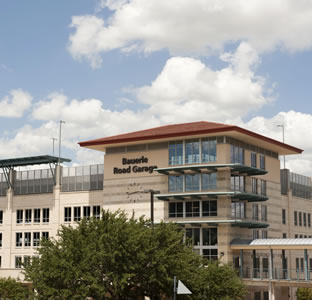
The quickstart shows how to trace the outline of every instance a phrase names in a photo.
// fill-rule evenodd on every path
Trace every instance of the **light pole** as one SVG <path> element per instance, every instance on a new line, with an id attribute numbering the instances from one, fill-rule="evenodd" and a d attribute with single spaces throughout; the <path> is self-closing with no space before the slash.
<path id="1" fill-rule="evenodd" d="M 284 127 L 284 124 L 280 124 L 278 125 L 277 126 L 277 127 L 281 127 L 282 129 L 283 143 L 285 143 Z M 284 169 L 286 169 L 285 154 L 283 158 L 284 162 Z"/>
<path id="2" fill-rule="evenodd" d="M 58 161 L 58 165 L 60 165 L 61 150 L 61 133 L 62 123 L 66 124 L 65 123 L 65 121 L 60 120 L 59 135 L 59 154 Z"/>
<path id="3" fill-rule="evenodd" d="M 140 193 L 150 193 L 150 215 L 152 228 L 154 228 L 154 195 L 156 194 L 160 194 L 160 191 L 151 189 L 145 189 L 147 190 L 139 191 L 129 192 L 127 193 L 128 195 Z"/>
<path id="4" fill-rule="evenodd" d="M 57 142 L 57 139 L 55 138 L 51 138 L 53 146 L 53 157 L 54 155 L 54 146 L 56 140 Z"/>

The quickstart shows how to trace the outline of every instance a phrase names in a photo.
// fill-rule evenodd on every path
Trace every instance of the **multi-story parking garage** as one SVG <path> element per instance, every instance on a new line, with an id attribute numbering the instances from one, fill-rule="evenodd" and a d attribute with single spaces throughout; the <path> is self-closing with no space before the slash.
<path id="1" fill-rule="evenodd" d="M 250 288 L 249 299 L 266 299 L 269 295 L 268 279 L 275 280 L 280 273 L 286 281 L 293 270 L 296 275 L 292 280 L 308 282 L 312 261 L 308 256 L 310 247 L 289 249 L 281 247 L 275 251 L 265 248 L 253 248 L 249 240 L 295 238 L 302 239 L 309 244 L 312 236 L 311 223 L 311 178 L 295 174 L 286 169 L 280 170 L 279 156 L 300 154 L 302 150 L 236 126 L 207 122 L 196 122 L 154 128 L 80 143 L 80 146 L 103 152 L 104 165 L 73 167 L 55 167 L 58 158 L 48 156 L 7 160 L 0 161 L 3 171 L 1 177 L 0 200 L 1 260 L 1 276 L 18 275 L 22 261 L 27 261 L 35 252 L 40 237 L 55 236 L 59 224 L 73 224 L 82 218 L 94 215 L 99 218 L 101 209 L 123 209 L 130 214 L 153 216 L 154 221 L 176 222 L 185 228 L 185 235 L 193 240 L 194 250 L 208 259 L 219 259 L 224 263 L 233 263 L 243 277 L 247 277 Z M 286 299 L 295 292 L 288 286 L 275 284 L 276 299 Z M 50 162 L 51 169 L 18 171 L 19 166 Z M 258 284 L 251 284 L 251 280 L 256 280 Z"/>

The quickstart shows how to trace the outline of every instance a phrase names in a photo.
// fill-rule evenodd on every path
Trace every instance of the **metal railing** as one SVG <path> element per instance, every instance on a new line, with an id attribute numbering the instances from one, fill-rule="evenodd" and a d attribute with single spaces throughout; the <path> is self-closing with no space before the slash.
<path id="1" fill-rule="evenodd" d="M 312 280 L 312 271 L 310 268 L 307 273 L 307 275 L 304 270 L 300 269 L 290 269 L 274 268 L 273 271 L 271 280 L 286 280 L 299 281 Z M 269 269 L 263 268 L 255 268 L 245 267 L 247 268 L 243 268 L 243 274 L 240 274 L 243 279 L 270 279 L 270 273 Z M 306 274 L 308 278 L 306 280 Z M 238 271 L 240 273 L 241 273 L 239 269 Z"/>

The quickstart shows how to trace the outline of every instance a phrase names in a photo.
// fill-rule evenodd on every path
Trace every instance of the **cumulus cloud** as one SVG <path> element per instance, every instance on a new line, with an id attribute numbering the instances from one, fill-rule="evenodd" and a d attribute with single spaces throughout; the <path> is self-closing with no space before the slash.
<path id="1" fill-rule="evenodd" d="M 0 101 L 0 117 L 6 117 L 17 118 L 22 117 L 25 111 L 26 110 L 31 106 L 32 102 L 32 96 L 27 92 L 21 89 L 16 89 L 9 92 L 10 96 L 6 96 L 2 99 Z"/>
<path id="2" fill-rule="evenodd" d="M 208 55 L 212 53 L 220 53 L 226 44 L 241 41 L 247 41 L 258 51 L 268 51 L 280 46 L 290 51 L 310 49 L 312 45 L 312 2 L 304 0 L 293 1 L 289 0 L 253 0 L 249 1 L 241 0 L 236 1 L 228 0 L 210 0 L 206 1 L 198 0 L 189 1 L 185 0 L 127 0 L 102 0 L 99 7 L 106 8 L 112 11 L 111 17 L 105 20 L 95 15 L 73 16 L 71 26 L 74 30 L 69 39 L 69 50 L 73 57 L 78 59 L 83 58 L 87 59 L 94 68 L 101 64 L 101 52 L 117 49 L 124 51 L 137 51 L 146 53 L 163 49 L 168 49 L 172 55 Z"/>
<path id="3" fill-rule="evenodd" d="M 154 81 L 150 85 L 139 88 L 134 91 L 140 102 L 150 105 L 148 111 L 154 115 L 158 115 L 163 122 L 178 122 L 182 120 L 188 121 L 202 119 L 217 121 L 233 120 L 247 115 L 250 111 L 258 109 L 269 102 L 273 99 L 269 92 L 270 88 L 266 87 L 264 78 L 255 75 L 252 67 L 260 61 L 254 50 L 246 43 L 241 43 L 235 53 L 225 53 L 220 57 L 229 64 L 222 69 L 214 71 L 197 59 L 184 57 L 175 57 L 168 60 L 162 71 Z"/>
<path id="4" fill-rule="evenodd" d="M 292 171 L 300 174 L 304 174 L 308 176 L 312 176 L 312 145 L 309 138 L 304 138 L 310 136 L 310 129 L 312 126 L 312 115 L 310 114 L 291 110 L 287 112 L 281 112 L 271 118 L 256 117 L 245 123 L 241 123 L 240 125 L 248 129 L 281 141 L 283 140 L 282 133 L 282 129 L 277 125 L 284 125 L 285 139 L 285 143 L 303 149 L 304 153 L 300 155 L 292 155 L 286 157 L 286 168 L 288 168 Z"/>

